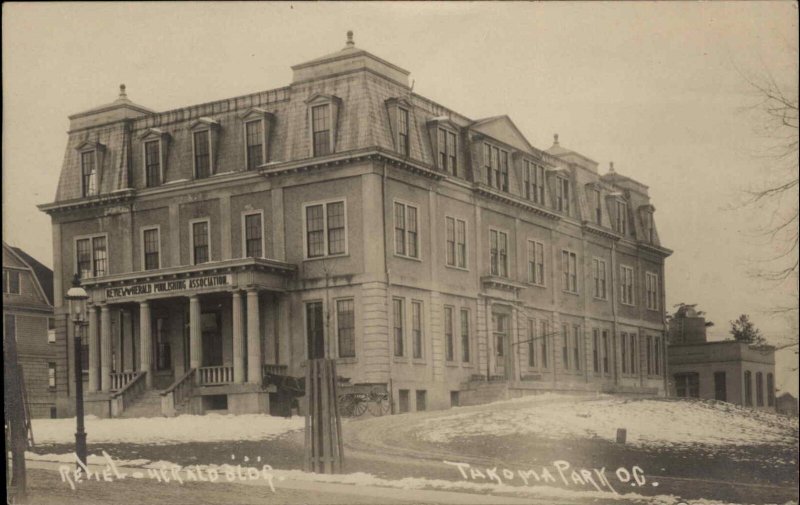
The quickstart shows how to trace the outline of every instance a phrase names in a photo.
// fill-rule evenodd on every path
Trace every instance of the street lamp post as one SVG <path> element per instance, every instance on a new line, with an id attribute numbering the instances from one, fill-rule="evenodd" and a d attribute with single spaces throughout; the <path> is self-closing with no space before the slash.
<path id="1" fill-rule="evenodd" d="M 72 285 L 65 297 L 69 302 L 70 317 L 73 323 L 74 330 L 75 380 L 76 414 L 75 453 L 82 464 L 86 466 L 87 454 L 86 436 L 84 424 L 84 416 L 82 347 L 82 338 L 83 328 L 87 325 L 86 318 L 86 304 L 88 297 L 87 293 L 80 285 L 79 275 L 75 274 Z"/>

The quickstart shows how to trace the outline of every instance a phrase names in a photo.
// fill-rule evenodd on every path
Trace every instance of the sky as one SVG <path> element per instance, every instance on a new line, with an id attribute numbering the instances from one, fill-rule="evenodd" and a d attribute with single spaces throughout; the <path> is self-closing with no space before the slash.
<path id="1" fill-rule="evenodd" d="M 771 343 L 781 344 L 797 334 L 797 312 L 774 315 L 774 308 L 797 304 L 797 278 L 776 285 L 751 275 L 782 247 L 757 231 L 774 216 L 774 208 L 743 206 L 747 191 L 787 176 L 764 154 L 770 147 L 752 107 L 758 101 L 747 81 L 770 75 L 797 94 L 797 3 L 782 2 L 466 3 L 77 3 L 3 4 L 3 239 L 52 266 L 50 218 L 35 207 L 53 200 L 67 140 L 68 115 L 115 100 L 120 83 L 125 83 L 130 100 L 158 111 L 284 86 L 291 82 L 291 66 L 343 48 L 346 30 L 354 30 L 356 45 L 410 71 L 416 92 L 474 119 L 507 113 L 536 148 L 547 149 L 558 132 L 561 144 L 599 162 L 603 174 L 612 160 L 617 171 L 649 186 L 661 243 L 675 252 L 666 262 L 667 309 L 680 302 L 696 303 L 716 325 L 710 328 L 710 339 L 728 338 L 729 321 L 746 312 Z M 786 371 L 797 357 L 792 350 L 778 353 L 778 387 L 797 393 L 797 374 Z"/>

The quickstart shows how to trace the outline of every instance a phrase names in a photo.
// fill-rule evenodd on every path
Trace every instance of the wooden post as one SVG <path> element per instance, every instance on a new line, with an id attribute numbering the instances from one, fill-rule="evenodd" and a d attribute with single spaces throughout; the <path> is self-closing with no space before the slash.
<path id="1" fill-rule="evenodd" d="M 9 335 L 3 342 L 4 366 L 4 402 L 5 434 L 6 448 L 10 450 L 10 459 L 6 451 L 6 476 L 8 503 L 27 503 L 27 491 L 25 457 L 25 451 L 28 447 L 28 437 L 27 422 L 22 389 L 22 369 L 18 363 L 15 337 Z"/>
<path id="2" fill-rule="evenodd" d="M 331 359 L 312 359 L 308 362 L 305 390 L 307 404 L 305 442 L 305 470 L 316 473 L 338 473 L 342 471 L 343 463 L 343 449 L 340 416 L 338 410 L 338 402 L 337 379 L 335 361 Z"/>

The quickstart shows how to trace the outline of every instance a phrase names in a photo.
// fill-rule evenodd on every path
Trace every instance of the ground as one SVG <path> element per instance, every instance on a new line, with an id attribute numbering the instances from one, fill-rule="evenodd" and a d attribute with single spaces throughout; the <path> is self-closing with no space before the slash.
<path id="1" fill-rule="evenodd" d="M 548 395 L 480 406 L 344 421 L 345 476 L 318 476 L 303 473 L 303 421 L 298 418 L 278 420 L 264 416 L 196 416 L 146 421 L 125 425 L 124 444 L 114 440 L 115 420 L 94 420 L 87 425 L 91 454 L 107 451 L 114 459 L 136 465 L 166 461 L 185 466 L 190 465 L 251 464 L 259 460 L 273 466 L 285 478 L 284 485 L 313 486 L 309 489 L 287 489 L 275 484 L 280 497 L 259 501 L 258 490 L 237 491 L 235 503 L 335 503 L 315 500 L 304 496 L 323 481 L 351 484 L 354 495 L 373 503 L 391 503 L 411 497 L 422 503 L 448 503 L 449 495 L 410 496 L 411 490 L 423 489 L 522 498 L 553 503 L 657 503 L 667 505 L 681 503 L 796 503 L 798 496 L 798 421 L 714 402 L 662 400 L 627 400 L 610 397 L 564 397 Z M 71 452 L 72 424 L 67 420 L 34 422 L 38 454 L 65 454 Z M 128 481 L 77 489 L 80 494 L 88 493 L 83 503 L 115 503 L 120 494 L 102 494 L 121 485 L 137 487 L 141 482 Z M 243 484 L 206 484 L 215 488 L 207 493 L 190 485 L 173 489 L 182 498 L 198 493 L 197 504 L 228 493 L 219 486 L 239 486 Z M 74 498 L 65 485 L 39 487 L 39 471 L 32 480 L 35 489 Z M 627 444 L 615 443 L 616 428 L 627 428 Z M 347 503 L 361 503 L 344 488 L 337 496 Z M 358 493 L 368 489 L 378 493 L 370 498 Z M 581 478 L 583 468 L 594 479 Z M 162 503 L 148 498 L 146 503 Z M 599 475 L 606 475 L 607 486 Z"/>

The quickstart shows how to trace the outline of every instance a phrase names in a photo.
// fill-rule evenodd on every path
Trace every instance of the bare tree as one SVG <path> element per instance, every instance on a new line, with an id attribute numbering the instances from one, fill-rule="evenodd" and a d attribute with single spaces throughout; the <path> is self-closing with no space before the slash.
<path id="1" fill-rule="evenodd" d="M 745 192 L 744 206 L 760 213 L 763 218 L 756 232 L 766 239 L 772 252 L 751 273 L 760 278 L 778 283 L 798 281 L 798 177 L 800 170 L 798 163 L 798 102 L 796 73 L 791 84 L 780 84 L 770 72 L 765 72 L 756 77 L 742 74 L 753 93 L 754 102 L 750 109 L 753 115 L 757 132 L 766 140 L 767 144 L 760 156 L 764 161 L 765 178 L 760 186 L 751 188 Z M 796 292 L 794 299 L 785 306 L 776 308 L 775 312 L 797 311 L 798 306 Z"/>

